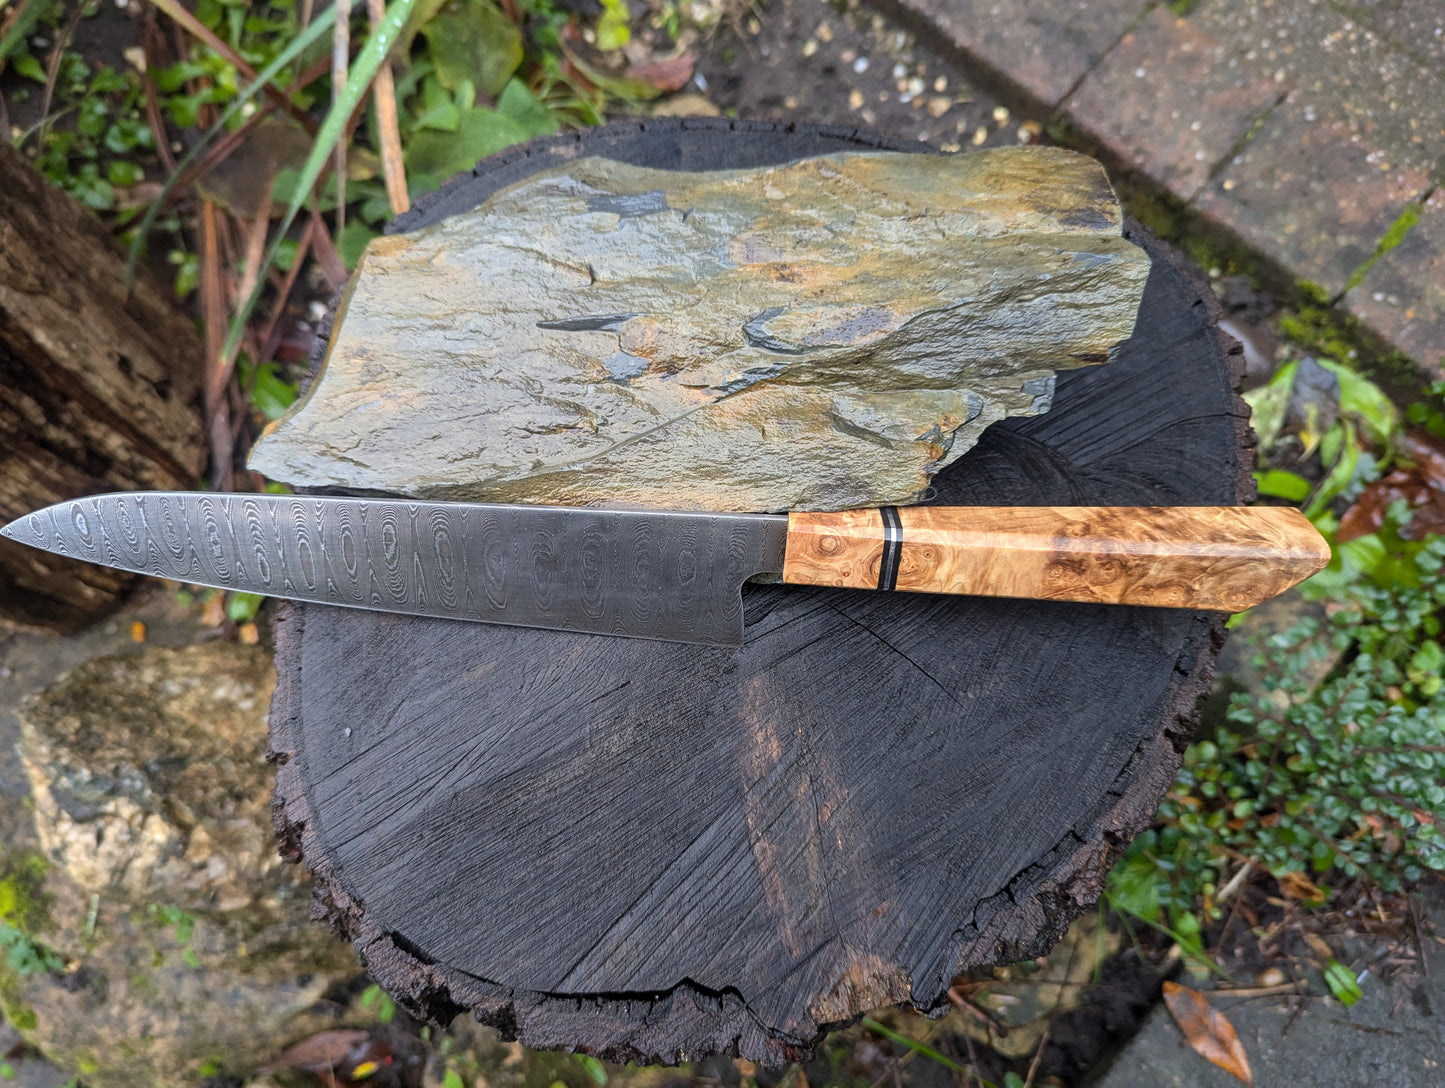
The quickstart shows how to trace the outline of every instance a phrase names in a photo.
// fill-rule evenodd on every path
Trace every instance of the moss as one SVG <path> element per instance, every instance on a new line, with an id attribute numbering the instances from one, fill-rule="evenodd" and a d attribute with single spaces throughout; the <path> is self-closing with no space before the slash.
<path id="1" fill-rule="evenodd" d="M 1410 231 L 1420 219 L 1423 209 L 1423 201 L 1417 201 L 1405 206 L 1381 238 L 1370 258 L 1353 271 L 1348 280 L 1345 289 L 1346 294 L 1362 282 L 1372 267 L 1388 253 L 1402 243 Z"/>
<path id="2" fill-rule="evenodd" d="M 28 936 L 34 936 L 54 929 L 50 914 L 51 897 L 44 891 L 43 885 L 48 863 L 41 855 L 29 851 L 17 850 L 0 856 L 0 922 L 6 923 Z"/>
<path id="3" fill-rule="evenodd" d="M 22 1033 L 33 1031 L 39 1025 L 35 1012 L 23 998 L 23 982 L 20 976 L 7 965 L 4 960 L 0 958 L 0 1013 L 6 1021 Z"/>
<path id="4" fill-rule="evenodd" d="M 1302 301 L 1280 317 L 1281 331 L 1291 342 L 1311 354 L 1347 364 L 1374 380 L 1386 390 L 1398 405 L 1421 399 L 1427 392 L 1426 382 L 1415 362 L 1404 354 L 1378 343 L 1358 321 L 1329 304 L 1321 288 L 1306 281 L 1297 285 Z"/>

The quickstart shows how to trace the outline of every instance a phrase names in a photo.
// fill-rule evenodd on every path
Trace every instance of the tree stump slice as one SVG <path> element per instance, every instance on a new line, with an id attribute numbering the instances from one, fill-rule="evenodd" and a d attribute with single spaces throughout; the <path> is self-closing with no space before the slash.
<path id="1" fill-rule="evenodd" d="M 1223 638 L 1223 616 L 1175 610 L 748 585 L 746 645 L 734 650 L 441 621 L 286 605 L 277 620 L 278 687 L 271 717 L 278 833 L 290 858 L 303 858 L 317 879 L 319 912 L 354 943 L 374 977 L 412 1012 L 440 1023 L 465 1010 L 531 1046 L 585 1050 L 611 1059 L 674 1062 L 724 1051 L 769 1064 L 806 1057 L 826 1030 L 886 1004 L 938 1009 L 959 970 L 1041 955 L 1098 895 L 1111 862 L 1150 817 L 1174 776 Z M 1154 261 L 1135 335 L 1114 363 L 1061 374 L 1052 412 L 998 425 L 936 481 L 936 504 L 1230 505 L 1252 497 L 1246 411 L 1234 393 L 1236 348 L 1216 330 L 1213 297 L 1155 240 L 1132 228 Z M 851 130 L 707 120 L 623 124 L 538 142 L 485 161 L 398 222 L 408 230 L 468 207 L 560 157 L 604 153 L 643 165 L 705 169 L 759 164 L 852 147 L 922 151 Z"/>

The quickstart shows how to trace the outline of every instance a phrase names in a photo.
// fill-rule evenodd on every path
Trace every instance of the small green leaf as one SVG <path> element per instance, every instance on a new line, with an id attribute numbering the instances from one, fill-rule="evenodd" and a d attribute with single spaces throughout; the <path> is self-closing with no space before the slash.
<path id="1" fill-rule="evenodd" d="M 1307 480 L 1297 474 L 1282 470 L 1270 470 L 1255 473 L 1259 493 L 1266 496 L 1282 498 L 1297 503 L 1304 501 L 1309 495 L 1312 486 Z"/>
<path id="2" fill-rule="evenodd" d="M 606 1086 L 608 1079 L 607 1071 L 600 1061 L 593 1057 L 583 1054 L 575 1054 L 576 1059 L 583 1070 L 593 1082 L 600 1086 Z"/>
<path id="3" fill-rule="evenodd" d="M 348 222 L 336 239 L 336 248 L 343 262 L 348 270 L 354 270 L 367 244 L 374 238 L 378 236 L 378 232 L 362 221 L 353 219 Z"/>
<path id="4" fill-rule="evenodd" d="M 233 622 L 239 624 L 250 622 L 254 619 L 261 602 L 265 599 L 261 594 L 234 592 L 228 596 L 226 608 L 227 617 Z"/>
<path id="5" fill-rule="evenodd" d="M 408 174 L 428 175 L 442 182 L 459 171 L 469 170 L 481 159 L 530 138 L 531 134 L 526 128 L 498 111 L 480 107 L 459 112 L 458 130 L 454 135 L 424 130 L 417 132 L 406 151 L 406 165 Z"/>
<path id="6" fill-rule="evenodd" d="M 603 12 L 596 26 L 596 41 L 598 48 L 605 52 L 622 48 L 630 39 L 630 30 L 629 26 L 631 15 L 625 0 L 602 0 Z"/>
<path id="7" fill-rule="evenodd" d="M 183 951 L 182 956 L 183 961 L 190 967 L 194 969 L 199 968 L 201 964 L 200 958 L 194 950 L 188 948 Z"/>
<path id="8" fill-rule="evenodd" d="M 1298 363 L 1291 362 L 1280 368 L 1266 385 L 1242 394 L 1243 398 L 1252 410 L 1251 423 L 1258 437 L 1258 446 L 1261 451 L 1267 451 L 1273 444 L 1282 426 Z"/>
<path id="9" fill-rule="evenodd" d="M 507 85 L 498 99 L 497 111 L 515 122 L 532 137 L 553 134 L 561 127 L 555 115 L 519 80 L 513 79 Z"/>
<path id="10" fill-rule="evenodd" d="M 1399 412 L 1386 394 L 1373 382 L 1347 367 L 1326 358 L 1319 358 L 1315 362 L 1336 376 L 1339 382 L 1339 405 L 1341 413 L 1355 418 L 1363 422 L 1368 438 L 1377 445 L 1384 445 L 1399 426 L 1400 420 Z"/>
<path id="11" fill-rule="evenodd" d="M 447 90 L 453 91 L 465 80 L 471 80 L 484 94 L 497 95 L 523 61 L 523 45 L 521 31 L 501 10 L 487 0 L 463 0 L 458 10 L 438 15 L 422 27 L 420 32 L 428 41 L 428 51 L 438 79 Z"/>
<path id="12" fill-rule="evenodd" d="M 1356 976 L 1347 966 L 1335 959 L 1330 959 L 1323 969 L 1323 976 L 1335 998 L 1348 1008 L 1356 1003 L 1363 995 Z"/>
<path id="13" fill-rule="evenodd" d="M 131 162 L 122 160 L 117 160 L 109 163 L 107 167 L 107 178 L 112 185 L 127 188 L 135 185 L 144 179 L 144 172 L 141 167 Z"/>
<path id="14" fill-rule="evenodd" d="M 46 72 L 36 57 L 28 52 L 17 54 L 10 64 L 17 73 L 43 85 L 47 82 Z"/>
<path id="15" fill-rule="evenodd" d="M 445 1073 L 443 1080 L 443 1088 L 465 1088 L 464 1082 L 461 1076 L 455 1070 L 449 1069 Z"/>

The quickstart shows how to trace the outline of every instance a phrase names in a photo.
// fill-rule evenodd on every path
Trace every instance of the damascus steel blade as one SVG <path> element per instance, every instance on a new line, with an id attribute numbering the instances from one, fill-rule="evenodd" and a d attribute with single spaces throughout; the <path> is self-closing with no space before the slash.
<path id="1" fill-rule="evenodd" d="M 153 492 L 107 494 L 61 503 L 22 517 L 0 530 L 5 537 L 57 554 L 163 579 L 322 604 L 446 618 L 686 642 L 738 645 L 743 642 L 742 582 L 756 573 L 782 571 L 786 516 L 599 509 L 329 497 Z"/>

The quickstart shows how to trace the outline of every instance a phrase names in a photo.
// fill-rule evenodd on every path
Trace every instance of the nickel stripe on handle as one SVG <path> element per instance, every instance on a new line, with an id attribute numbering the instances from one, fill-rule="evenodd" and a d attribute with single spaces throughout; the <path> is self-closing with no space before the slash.
<path id="1" fill-rule="evenodd" d="M 895 591 L 902 552 L 903 532 L 897 506 L 884 506 L 879 508 L 884 530 L 883 545 L 879 568 L 878 590 Z"/>

